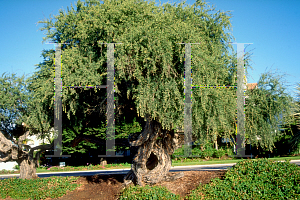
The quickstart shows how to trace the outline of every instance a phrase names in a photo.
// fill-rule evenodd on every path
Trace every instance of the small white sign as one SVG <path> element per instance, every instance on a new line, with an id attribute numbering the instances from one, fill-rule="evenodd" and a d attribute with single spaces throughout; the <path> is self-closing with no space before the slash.
<path id="1" fill-rule="evenodd" d="M 64 167 L 65 166 L 65 162 L 60 162 L 59 165 L 60 163 L 60 167 Z"/>

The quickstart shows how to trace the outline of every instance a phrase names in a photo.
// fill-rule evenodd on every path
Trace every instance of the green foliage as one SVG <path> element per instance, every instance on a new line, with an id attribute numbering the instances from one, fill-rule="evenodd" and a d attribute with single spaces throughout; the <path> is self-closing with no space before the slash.
<path id="1" fill-rule="evenodd" d="M 46 178 L 30 179 L 31 180 L 13 178 L 0 180 L 0 198 L 4 199 L 10 196 L 11 198 L 18 199 L 37 199 L 56 198 L 60 197 L 66 194 L 67 191 L 72 191 L 81 185 L 76 184 L 75 182 L 79 177 L 50 177 Z"/>
<path id="2" fill-rule="evenodd" d="M 257 160 L 243 160 L 239 162 L 226 173 L 224 180 L 218 179 L 220 178 L 213 179 L 211 183 L 206 185 L 201 185 L 190 195 L 188 199 L 199 199 L 199 191 L 205 195 L 205 199 L 296 199 L 300 197 L 300 168 L 294 164 L 290 164 L 287 159 L 286 162 L 273 162 L 266 159 L 259 159 Z"/>
<path id="3" fill-rule="evenodd" d="M 77 9 L 72 7 L 66 11 L 60 10 L 58 15 L 53 19 L 49 19 L 39 22 L 44 24 L 43 30 L 47 31 L 44 41 L 49 39 L 55 42 L 66 42 L 71 43 L 62 47 L 62 75 L 63 85 L 100 85 L 106 84 L 107 46 L 98 43 L 122 42 L 115 49 L 115 91 L 120 107 L 132 107 L 135 115 L 144 117 L 148 114 L 162 124 L 163 128 L 170 129 L 177 126 L 182 126 L 184 103 L 184 45 L 176 44 L 182 42 L 201 43 L 201 45 L 192 45 L 193 58 L 192 63 L 195 84 L 220 84 L 233 85 L 235 81 L 235 61 L 234 56 L 229 56 L 231 36 L 228 32 L 231 26 L 229 14 L 224 12 L 209 13 L 215 10 L 208 8 L 206 2 L 198 1 L 191 6 L 185 6 L 185 2 L 174 6 L 167 4 L 156 7 L 153 2 L 130 0 L 123 1 L 104 1 L 104 5 L 97 1 L 77 2 Z M 105 100 L 105 91 L 94 89 L 87 91 L 80 89 L 68 89 L 64 88 L 62 96 L 63 107 L 67 117 L 73 126 L 83 127 L 91 109 L 100 108 L 95 105 Z M 232 106 L 231 118 L 227 116 L 225 111 L 219 121 L 225 121 L 234 117 L 235 108 L 234 103 L 235 98 L 231 98 L 231 105 L 227 102 L 213 101 L 214 106 L 220 104 L 220 110 L 225 105 Z M 53 63 L 54 55 L 51 51 L 43 53 L 47 58 L 46 62 L 39 65 L 48 72 L 53 71 Z M 198 112 L 193 112 L 193 123 L 197 126 L 207 123 L 197 118 L 204 111 L 198 108 Z M 46 82 L 53 84 L 53 75 L 36 77 L 38 82 Z M 199 104 L 199 97 L 207 95 L 195 92 L 193 106 Z M 208 104 L 212 98 L 203 97 L 201 101 Z M 215 91 L 213 95 L 223 96 L 223 92 Z M 49 103 L 49 98 L 44 95 L 43 102 Z M 46 92 L 38 89 L 39 96 Z M 46 93 L 53 93 L 53 89 L 49 88 Z M 230 93 L 235 94 L 234 89 Z M 194 133 L 198 134 L 199 130 Z"/>
<path id="4" fill-rule="evenodd" d="M 0 172 L 0 174 L 11 174 L 15 172 L 14 170 L 8 170 L 2 169 Z"/>
<path id="5" fill-rule="evenodd" d="M 274 146 L 274 143 L 281 134 L 278 126 L 280 118 L 279 114 L 283 114 L 282 120 L 284 124 L 288 123 L 292 121 L 291 112 L 295 106 L 292 97 L 286 93 L 281 80 L 283 76 L 275 76 L 270 70 L 268 73 L 264 73 L 260 78 L 258 84 L 259 89 L 255 89 L 247 92 L 249 97 L 245 100 L 247 105 L 245 110 L 246 116 L 246 122 L 245 127 L 250 127 L 246 129 L 246 134 L 249 138 L 249 142 L 253 145 L 260 146 L 264 149 L 272 150 Z M 257 140 L 257 135 L 262 140 Z"/>
<path id="6" fill-rule="evenodd" d="M 159 200 L 179 200 L 181 196 L 177 195 L 176 195 L 167 190 L 165 187 L 157 186 L 155 186 L 151 187 L 147 185 L 143 187 L 137 186 L 133 186 L 124 189 L 119 197 L 120 200 L 130 199 L 133 200 L 138 200 L 143 199 L 148 200 L 146 199 Z"/>
<path id="7" fill-rule="evenodd" d="M 204 146 L 206 147 L 203 152 L 199 147 L 196 147 L 192 148 L 192 155 L 198 156 L 202 158 L 206 158 L 206 159 L 214 157 L 219 158 L 226 155 L 226 153 L 229 155 L 233 155 L 233 154 L 232 150 L 229 149 L 225 150 L 222 148 L 221 148 L 217 150 L 213 148 L 209 145 L 210 144 Z M 182 147 L 175 150 L 175 152 L 171 155 L 172 159 L 179 157 L 179 159 L 182 155 L 182 158 L 185 158 L 185 162 L 186 162 L 190 161 L 186 159 L 188 157 L 184 157 L 184 145 L 182 145 Z"/>
<path id="8" fill-rule="evenodd" d="M 85 3 L 78 1 L 76 5 L 77 9 L 72 6 L 68 11 L 60 10 L 58 15 L 40 22 L 44 24 L 42 30 L 46 31 L 45 41 L 49 39 L 58 43 L 70 43 L 62 45 L 62 80 L 64 86 L 78 85 L 105 85 L 107 72 L 107 46 L 99 43 L 122 43 L 115 46 L 115 89 L 116 115 L 139 117 L 143 118 L 148 114 L 154 119 L 160 122 L 165 129 L 170 129 L 182 125 L 184 114 L 184 56 L 185 46 L 176 43 L 201 43 L 201 45 L 192 45 L 192 53 L 193 85 L 235 85 L 237 65 L 236 55 L 229 54 L 233 49 L 231 43 L 232 35 L 228 32 L 231 28 L 229 12 L 216 12 L 214 8 L 210 9 L 205 2 L 197 1 L 191 6 L 182 3 L 175 5 L 166 4 L 157 7 L 153 1 L 149 2 L 137 0 L 111 1 L 106 1 L 102 4 L 98 1 L 87 0 Z M 262 75 L 258 85 L 259 89 L 245 92 L 249 97 L 246 101 L 246 135 L 249 142 L 270 149 L 279 133 L 273 131 L 279 121 L 273 117 L 283 112 L 289 113 L 290 98 L 284 91 L 279 80 L 269 75 Z M 193 134 L 200 139 L 212 139 L 217 136 L 231 137 L 235 134 L 236 98 L 236 90 L 232 88 L 194 88 L 192 106 Z M 107 95 L 105 89 L 69 88 L 62 88 L 63 119 L 64 123 L 65 151 L 85 153 L 87 148 L 96 148 L 96 146 L 83 141 L 77 149 L 69 147 L 69 143 L 77 134 L 89 134 L 94 131 L 86 128 L 104 128 L 99 122 L 105 122 L 105 99 Z M 49 129 L 53 127 L 54 103 L 54 91 L 52 85 L 54 85 L 54 68 L 55 50 L 49 50 L 42 53 L 44 61 L 37 65 L 37 72 L 26 81 L 32 98 L 28 103 L 31 115 L 27 115 L 27 123 L 38 130 L 40 139 L 48 138 Z M 248 53 L 245 60 L 246 70 L 251 65 Z M 257 134 L 263 140 L 256 141 Z M 266 88 L 270 85 L 271 89 Z"/>
<path id="9" fill-rule="evenodd" d="M 201 150 L 202 149 L 197 148 L 193 148 L 192 151 L 192 155 L 198 156 L 201 157 L 203 153 Z"/>
<path id="10" fill-rule="evenodd" d="M 70 144 L 76 136 L 78 133 L 83 132 L 83 135 L 93 135 L 100 139 L 105 139 L 106 137 L 106 124 L 104 123 L 100 123 L 100 126 L 95 128 L 85 128 L 82 130 L 78 128 L 74 127 L 72 128 L 74 129 L 68 129 L 63 131 L 63 151 L 67 153 L 67 154 L 76 153 L 74 152 L 84 153 L 89 152 L 90 149 L 97 149 L 98 147 L 95 143 L 91 143 L 84 141 L 80 142 L 76 147 L 71 147 Z M 115 125 L 115 138 L 127 138 L 129 134 L 139 132 L 141 132 L 142 128 L 140 124 L 137 122 L 135 118 L 134 118 L 132 123 L 126 123 L 125 116 L 124 119 L 120 124 Z M 128 149 L 128 147 L 117 147 L 116 149 L 117 151 L 121 150 L 122 151 L 126 149 Z"/>
<path id="11" fill-rule="evenodd" d="M 20 166 L 18 164 L 14 166 L 14 169 L 19 170 L 20 170 Z"/>
<path id="12" fill-rule="evenodd" d="M 225 150 L 227 155 L 230 156 L 235 155 L 235 154 L 232 148 L 228 148 Z"/>
<path id="13" fill-rule="evenodd" d="M 20 77 L 16 77 L 16 74 L 7 75 L 6 76 L 4 72 L 0 78 L 0 120 L 1 122 L 0 126 L 0 130 L 4 135 L 9 138 L 14 137 L 19 138 L 18 132 L 19 134 L 18 126 L 12 127 L 11 124 L 21 125 L 23 121 L 24 123 L 28 116 L 28 112 L 29 102 L 31 101 L 30 94 L 27 89 L 27 86 L 24 79 L 25 76 Z"/>
<path id="14" fill-rule="evenodd" d="M 219 149 L 214 152 L 214 156 L 220 158 L 224 156 L 225 156 L 226 152 L 224 149 L 221 148 Z"/>
<path id="15" fill-rule="evenodd" d="M 206 148 L 205 149 L 202 154 L 203 159 L 204 158 L 208 158 L 207 159 L 211 157 L 213 157 L 213 155 L 214 155 L 216 150 L 210 146 Z"/>
<path id="16" fill-rule="evenodd" d="M 184 145 L 181 145 L 183 146 L 175 150 L 173 154 L 172 153 L 172 158 L 176 158 L 178 156 L 183 156 L 184 154 Z"/>

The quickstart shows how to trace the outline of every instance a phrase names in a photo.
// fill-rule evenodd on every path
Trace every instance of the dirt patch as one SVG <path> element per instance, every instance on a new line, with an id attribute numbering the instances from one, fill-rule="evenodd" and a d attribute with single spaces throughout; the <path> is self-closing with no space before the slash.
<path id="1" fill-rule="evenodd" d="M 77 181 L 78 184 L 84 184 L 73 191 L 69 192 L 65 195 L 56 200 L 84 200 L 117 200 L 120 193 L 122 189 L 123 177 L 126 175 L 95 175 L 93 176 L 80 177 Z M 186 196 L 191 191 L 195 189 L 199 186 L 199 183 L 205 184 L 210 182 L 211 179 L 218 177 L 223 178 L 227 170 L 217 170 L 213 171 L 185 171 L 184 174 L 185 176 L 181 178 L 171 182 L 162 182 L 153 186 L 164 186 L 168 189 L 175 194 L 179 194 L 182 198 Z M 181 172 L 169 172 L 170 176 Z"/>
<path id="2" fill-rule="evenodd" d="M 96 175 L 92 176 L 87 176 L 79 177 L 76 182 L 78 184 L 83 184 L 78 188 L 73 191 L 68 191 L 66 195 L 54 200 L 106 200 L 117 200 L 122 189 L 123 179 L 125 175 Z M 198 187 L 200 183 L 205 184 L 209 183 L 213 178 L 223 178 L 227 170 L 216 170 L 212 171 L 184 171 L 184 177 L 171 182 L 161 182 L 152 186 L 164 186 L 174 194 L 179 194 L 182 198 L 182 199 L 192 191 Z M 169 172 L 169 175 L 173 175 L 181 172 Z M 7 200 L 13 200 L 15 199 L 9 198 L 4 199 Z M 55 199 L 48 198 L 44 200 L 53 200 Z"/>

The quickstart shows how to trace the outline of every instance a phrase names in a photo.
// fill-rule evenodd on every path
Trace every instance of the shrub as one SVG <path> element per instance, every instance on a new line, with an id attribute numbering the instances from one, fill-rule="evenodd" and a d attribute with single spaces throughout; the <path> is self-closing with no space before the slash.
<path id="1" fill-rule="evenodd" d="M 181 158 L 178 156 L 183 155 L 184 155 L 184 145 L 182 145 L 182 147 L 175 150 L 171 157 L 172 159 L 177 158 Z M 176 157 L 177 156 L 179 157 Z"/>
<path id="2" fill-rule="evenodd" d="M 202 156 L 202 152 L 201 149 L 200 149 L 196 147 L 197 148 L 193 148 L 192 150 L 192 154 L 198 156 L 202 157 L 200 156 Z"/>
<path id="3" fill-rule="evenodd" d="M 175 151 L 172 155 L 171 157 L 172 159 L 177 158 L 188 158 L 186 157 L 183 156 L 184 155 L 184 145 L 182 145 L 182 147 L 175 150 Z M 202 152 L 201 149 L 197 148 L 199 147 L 194 147 L 192 150 L 192 155 L 201 157 L 202 156 Z M 181 155 L 184 157 L 180 157 L 178 155 Z M 177 154 L 178 157 L 176 157 Z"/>
<path id="4" fill-rule="evenodd" d="M 269 161 L 266 159 L 259 159 L 257 160 L 243 160 L 239 162 L 226 173 L 224 180 L 217 178 L 213 180 L 210 184 L 205 185 L 201 185 L 189 195 L 188 199 L 199 199 L 199 191 L 205 195 L 205 199 L 293 199 L 300 198 L 300 169 L 297 165 L 289 163 L 288 161 L 284 162 L 279 162 Z"/>
<path id="5" fill-rule="evenodd" d="M 230 156 L 236 155 L 235 154 L 232 148 L 228 148 L 225 150 L 227 155 Z"/>
<path id="6" fill-rule="evenodd" d="M 211 148 L 213 147 L 208 146 L 202 153 L 202 157 L 206 159 L 208 159 L 214 155 L 215 149 Z"/>
<path id="7" fill-rule="evenodd" d="M 172 193 L 164 187 L 159 186 L 155 186 L 151 187 L 147 185 L 143 187 L 137 186 L 133 186 L 124 189 L 119 197 L 119 200 L 129 200 L 127 199 L 134 200 L 146 199 L 157 200 L 179 200 L 180 198 L 180 196 Z"/>
<path id="8" fill-rule="evenodd" d="M 19 170 L 20 170 L 20 168 L 18 164 L 14 166 L 14 169 Z"/>
<path id="9" fill-rule="evenodd" d="M 0 171 L 0 174 L 9 174 L 14 173 L 14 170 L 6 170 L 4 169 Z"/>
<path id="10" fill-rule="evenodd" d="M 221 149 L 218 149 L 218 150 L 214 152 L 214 155 L 220 159 L 221 157 L 225 156 L 226 153 L 224 149 L 223 151 L 222 147 Z"/>

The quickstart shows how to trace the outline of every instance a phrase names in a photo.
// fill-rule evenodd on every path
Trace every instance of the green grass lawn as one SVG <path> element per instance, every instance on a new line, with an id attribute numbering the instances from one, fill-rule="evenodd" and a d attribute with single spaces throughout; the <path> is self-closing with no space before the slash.
<path id="1" fill-rule="evenodd" d="M 80 177 L 59 177 L 53 176 L 48 178 L 36 179 L 32 179 L 28 180 L 13 178 L 8 179 L 0 180 L 0 198 L 3 199 L 10 197 L 14 199 L 36 199 L 57 198 L 63 196 L 68 191 L 72 191 L 81 185 L 76 184 L 76 180 Z"/>

